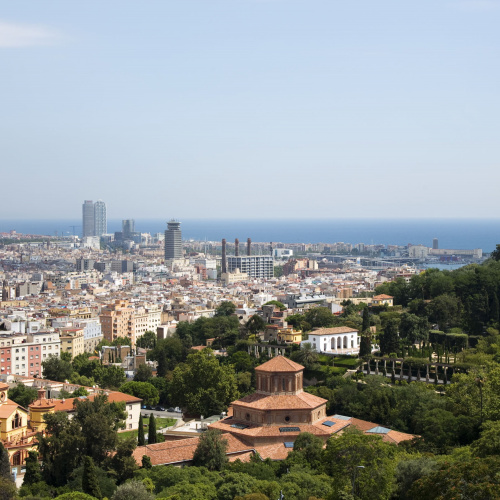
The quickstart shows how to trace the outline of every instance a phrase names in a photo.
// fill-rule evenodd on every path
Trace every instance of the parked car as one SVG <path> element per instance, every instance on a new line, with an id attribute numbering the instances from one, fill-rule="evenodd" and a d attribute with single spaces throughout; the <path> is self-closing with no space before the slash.
<path id="1" fill-rule="evenodd" d="M 167 409 L 167 411 L 173 413 L 171 412 L 175 412 L 175 409 L 172 407 L 171 407 Z"/>
<path id="2" fill-rule="evenodd" d="M 161 406 L 156 406 L 154 409 L 154 410 L 159 411 L 165 411 L 165 408 Z"/>

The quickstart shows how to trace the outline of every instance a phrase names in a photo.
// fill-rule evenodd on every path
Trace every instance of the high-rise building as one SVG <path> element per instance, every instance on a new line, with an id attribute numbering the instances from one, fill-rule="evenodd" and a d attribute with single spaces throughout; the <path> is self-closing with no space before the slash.
<path id="1" fill-rule="evenodd" d="M 438 240 L 438 238 L 434 238 L 433 241 L 433 247 L 431 248 L 435 249 L 439 249 Z"/>
<path id="2" fill-rule="evenodd" d="M 103 201 L 99 200 L 94 205 L 94 236 L 101 236 L 107 233 L 107 224 L 106 205 Z"/>
<path id="3" fill-rule="evenodd" d="M 182 258 L 182 235 L 180 227 L 181 223 L 173 219 L 167 223 L 167 229 L 165 232 L 165 259 L 178 259 Z"/>
<path id="4" fill-rule="evenodd" d="M 104 202 L 100 200 L 95 203 L 90 200 L 85 200 L 82 206 L 82 238 L 94 236 L 100 237 L 107 232 L 107 225 L 106 206 Z"/>
<path id="5" fill-rule="evenodd" d="M 85 200 L 82 206 L 82 237 L 84 238 L 90 236 L 94 236 L 95 225 L 94 222 L 94 205 L 92 200 Z"/>
<path id="6" fill-rule="evenodd" d="M 124 240 L 127 239 L 131 239 L 135 230 L 135 220 L 131 219 L 127 219 L 129 220 L 122 220 L 122 237 Z"/>

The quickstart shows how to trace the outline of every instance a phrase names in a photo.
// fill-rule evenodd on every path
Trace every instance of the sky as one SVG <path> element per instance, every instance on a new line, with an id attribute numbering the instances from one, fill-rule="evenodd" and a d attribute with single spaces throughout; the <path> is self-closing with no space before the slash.
<path id="1" fill-rule="evenodd" d="M 83 199 L 105 200 L 109 218 L 338 218 L 497 217 L 500 180 L 500 0 L 157 0 L 87 0 L 78 3 L 65 0 L 0 0 L 0 182 L 3 201 L 0 218 L 79 218 Z"/>

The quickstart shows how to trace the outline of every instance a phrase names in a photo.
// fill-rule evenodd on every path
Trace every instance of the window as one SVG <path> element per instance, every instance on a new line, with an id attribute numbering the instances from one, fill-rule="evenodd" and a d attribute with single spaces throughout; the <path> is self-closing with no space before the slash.
<path id="1" fill-rule="evenodd" d="M 132 410 L 132 405 L 129 405 L 129 410 Z"/>
<path id="2" fill-rule="evenodd" d="M 129 419 L 132 419 L 132 414 L 129 414 Z"/>

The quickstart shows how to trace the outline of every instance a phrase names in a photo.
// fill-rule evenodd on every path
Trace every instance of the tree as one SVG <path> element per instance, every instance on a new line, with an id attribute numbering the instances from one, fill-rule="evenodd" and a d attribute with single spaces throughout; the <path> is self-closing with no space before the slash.
<path id="1" fill-rule="evenodd" d="M 153 413 L 151 413 L 150 416 L 149 420 L 148 433 L 148 444 L 154 444 L 157 442 L 156 427 L 156 421 Z"/>
<path id="2" fill-rule="evenodd" d="M 136 372 L 134 376 L 134 381 L 141 382 L 149 382 L 153 377 L 152 368 L 148 365 L 144 363 L 143 363 L 138 366 L 138 367 Z"/>
<path id="3" fill-rule="evenodd" d="M 427 320 L 426 318 L 420 318 L 416 315 L 404 312 L 401 316 L 401 321 L 399 327 L 400 334 L 410 345 L 428 339 L 429 331 Z"/>
<path id="4" fill-rule="evenodd" d="M 371 340 L 371 335 L 369 330 L 366 331 L 361 335 L 359 357 L 362 358 L 371 355 L 371 347 L 372 349 Z"/>
<path id="5" fill-rule="evenodd" d="M 116 447 L 116 452 L 112 457 L 108 457 L 107 462 L 110 474 L 116 478 L 118 485 L 133 477 L 135 471 L 138 467 L 133 454 L 137 443 L 135 438 L 131 436 L 125 439 L 119 440 Z"/>
<path id="6" fill-rule="evenodd" d="M 143 455 L 142 460 L 142 468 L 147 469 L 151 469 L 152 467 L 151 459 L 149 456 L 145 455 Z"/>
<path id="7" fill-rule="evenodd" d="M 148 382 L 142 382 L 130 381 L 122 385 L 119 390 L 124 393 L 132 395 L 143 400 L 145 404 L 154 406 L 154 405 L 158 404 L 159 398 L 159 393 L 155 386 Z"/>
<path id="8" fill-rule="evenodd" d="M 82 451 L 84 455 L 90 456 L 94 461 L 98 465 L 102 464 L 108 455 L 108 453 L 116 448 L 117 440 L 117 430 L 122 427 L 126 416 L 123 403 L 109 403 L 107 396 L 103 394 L 95 396 L 92 401 L 88 399 L 82 400 L 75 400 L 75 414 L 73 420 L 79 425 L 83 443 Z"/>
<path id="9" fill-rule="evenodd" d="M 311 343 L 307 342 L 308 343 L 304 343 L 298 351 L 294 351 L 291 356 L 292 360 L 303 365 L 305 367 L 309 369 L 318 361 L 318 355 L 317 351 L 313 348 Z"/>
<path id="10" fill-rule="evenodd" d="M 439 470 L 424 476 L 414 483 L 409 492 L 409 498 L 420 498 L 428 500 L 452 500 L 457 498 L 464 499 L 489 499 L 500 498 L 500 484 L 498 480 L 498 472 L 500 468 L 500 457 L 475 458 L 444 463 Z"/>
<path id="11" fill-rule="evenodd" d="M 144 428 L 142 412 L 139 417 L 137 445 L 140 446 L 144 446 L 145 444 Z"/>
<path id="12" fill-rule="evenodd" d="M 288 307 L 281 302 L 276 300 L 272 300 L 267 302 L 263 305 L 273 305 L 279 308 L 281 312 L 282 311 L 283 311 L 287 309 L 287 308 Z"/>
<path id="13" fill-rule="evenodd" d="M 152 331 L 147 330 L 142 336 L 140 336 L 136 341 L 136 346 L 142 348 L 147 349 L 151 349 L 155 347 L 157 338 L 155 333 Z"/>
<path id="14" fill-rule="evenodd" d="M 500 456 L 500 421 L 489 421 L 484 423 L 480 438 L 471 444 L 471 451 L 476 457 L 496 456 Z"/>
<path id="15" fill-rule="evenodd" d="M 71 397 L 75 398 L 78 397 L 83 397 L 88 396 L 88 394 L 87 390 L 83 387 L 78 387 L 71 395 Z"/>
<path id="16" fill-rule="evenodd" d="M 369 315 L 368 307 L 366 307 L 363 309 L 362 320 L 362 331 L 363 333 L 369 330 L 370 326 Z"/>
<path id="17" fill-rule="evenodd" d="M 111 500 L 154 500 L 154 496 L 152 493 L 148 492 L 145 486 L 141 481 L 134 480 L 119 486 L 116 491 L 111 498 Z"/>
<path id="18" fill-rule="evenodd" d="M 313 469 L 317 469 L 321 462 L 321 457 L 323 450 L 323 443 L 322 439 L 308 432 L 301 432 L 294 441 L 293 452 L 302 455 L 307 462 Z"/>
<path id="19" fill-rule="evenodd" d="M 356 430 L 348 430 L 338 437 L 332 437 L 328 440 L 324 456 L 325 471 L 333 478 L 334 487 L 337 492 L 353 490 L 354 477 L 357 495 L 360 499 L 373 500 L 389 499 L 393 488 L 396 446 L 383 442 L 380 436 L 366 435 Z"/>
<path id="20" fill-rule="evenodd" d="M 27 387 L 22 383 L 18 383 L 15 387 L 8 390 L 8 398 L 15 402 L 21 406 L 27 409 L 30 404 L 37 398 L 37 390 L 31 387 Z"/>
<path id="21" fill-rule="evenodd" d="M 493 260 L 498 261 L 500 261 L 500 244 L 497 244 L 495 250 L 491 252 L 490 256 Z"/>
<path id="22" fill-rule="evenodd" d="M 54 355 L 50 355 L 46 360 L 42 362 L 43 372 L 44 378 L 50 380 L 56 381 L 63 382 L 70 379 L 73 369 L 71 363 Z"/>
<path id="23" fill-rule="evenodd" d="M 233 367 L 229 365 L 221 365 L 210 349 L 205 349 L 188 356 L 186 363 L 179 365 L 175 368 L 170 386 L 170 394 L 173 404 L 186 408 L 190 412 L 196 414 L 210 415 L 219 414 L 226 409 L 229 404 L 238 397 L 237 382 Z"/>
<path id="24" fill-rule="evenodd" d="M 324 307 L 315 307 L 308 310 L 305 315 L 305 319 L 313 328 L 318 327 L 329 327 L 333 325 L 335 321 L 335 318 L 328 308 Z"/>
<path id="25" fill-rule="evenodd" d="M 266 326 L 264 319 L 260 316 L 256 314 L 254 314 L 247 322 L 245 326 L 250 333 L 255 334 L 256 334 L 264 330 Z"/>
<path id="26" fill-rule="evenodd" d="M 230 301 L 224 301 L 216 308 L 215 315 L 216 317 L 223 316 L 230 316 L 234 314 L 236 309 L 236 308 L 235 304 Z"/>
<path id="27" fill-rule="evenodd" d="M 17 491 L 16 484 L 10 479 L 5 478 L 0 476 L 0 500 L 12 500 L 17 499 Z"/>
<path id="28" fill-rule="evenodd" d="M 223 438 L 221 430 L 215 429 L 209 429 L 200 436 L 198 444 L 193 457 L 193 465 L 198 466 L 203 466 L 212 471 L 216 470 L 219 471 L 223 469 L 228 460 L 226 454 L 228 443 L 227 439 Z"/>
<path id="29" fill-rule="evenodd" d="M 102 496 L 100 489 L 95 466 L 91 457 L 85 456 L 84 459 L 83 471 L 82 482 L 82 486 L 83 492 L 93 496 L 101 500 Z"/>
<path id="30" fill-rule="evenodd" d="M 7 451 L 3 445 L 1 441 L 0 442 L 0 478 L 4 478 L 10 480 L 11 478 L 11 473 L 9 456 Z"/>
<path id="31" fill-rule="evenodd" d="M 397 353 L 399 350 L 398 327 L 398 320 L 393 318 L 388 320 L 385 326 L 383 334 L 380 335 L 380 345 L 382 353 L 383 354 Z"/>
<path id="32" fill-rule="evenodd" d="M 23 485 L 30 485 L 42 481 L 42 476 L 39 462 L 38 457 L 38 453 L 35 451 L 29 451 L 28 456 L 25 461 L 26 466 L 26 470 L 23 482 Z"/>

